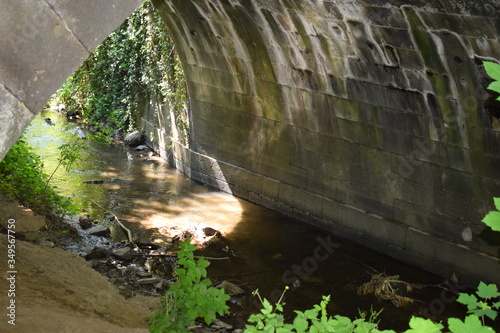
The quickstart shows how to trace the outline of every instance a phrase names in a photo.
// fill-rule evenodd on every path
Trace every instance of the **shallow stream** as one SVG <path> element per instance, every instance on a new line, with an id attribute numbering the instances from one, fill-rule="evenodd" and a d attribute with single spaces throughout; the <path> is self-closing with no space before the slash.
<path id="1" fill-rule="evenodd" d="M 226 320 L 236 325 L 257 309 L 251 291 L 258 289 L 263 297 L 276 300 L 286 286 L 291 286 L 285 296 L 286 308 L 305 310 L 320 302 L 322 295 L 332 295 L 329 310 L 331 314 L 347 315 L 352 318 L 359 316 L 358 310 L 385 309 L 380 316 L 382 328 L 405 329 L 412 314 L 427 313 L 437 320 L 466 312 L 464 307 L 450 301 L 454 295 L 436 287 L 427 287 L 407 295 L 415 299 L 414 303 L 405 307 L 398 307 L 391 301 L 380 301 L 372 295 L 358 296 L 357 288 L 369 281 L 373 274 L 399 275 L 400 280 L 415 284 L 434 285 L 442 283 L 443 279 L 390 259 L 363 247 L 316 230 L 293 219 L 192 181 L 160 159 L 119 144 L 111 144 L 103 147 L 89 142 L 90 154 L 86 153 L 82 161 L 69 172 L 58 166 L 57 147 L 73 139 L 77 124 L 69 122 L 61 114 L 44 111 L 30 125 L 27 135 L 28 140 L 42 157 L 49 175 L 57 168 L 52 181 L 63 195 L 68 196 L 94 219 L 102 220 L 108 210 L 119 217 L 132 231 L 160 241 L 162 230 L 184 229 L 203 224 L 220 231 L 224 237 L 228 260 L 214 260 L 209 268 L 209 277 L 215 281 L 227 280 L 241 286 L 246 292 L 245 296 L 233 299 L 232 316 Z M 114 240 L 119 241 L 125 236 L 115 228 Z M 103 181 L 102 184 L 89 184 L 84 181 Z M 43 118 L 50 118 L 55 125 L 48 124 Z M 215 255 L 207 250 L 206 255 Z"/>

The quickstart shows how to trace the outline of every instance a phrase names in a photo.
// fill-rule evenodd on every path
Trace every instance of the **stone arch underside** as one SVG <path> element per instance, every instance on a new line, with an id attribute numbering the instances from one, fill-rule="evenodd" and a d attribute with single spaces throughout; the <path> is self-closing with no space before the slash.
<path id="1" fill-rule="evenodd" d="M 500 7 L 496 0 L 458 2 L 450 0 L 383 1 L 373 0 L 332 1 L 314 0 L 153 0 L 174 39 L 188 81 L 191 143 L 189 148 L 172 141 L 172 147 L 159 147 L 177 167 L 192 178 L 426 269 L 447 276 L 453 272 L 472 281 L 480 279 L 500 283 L 500 248 L 479 220 L 492 208 L 492 197 L 500 194 L 500 180 L 498 176 L 500 140 L 498 106 L 485 88 L 489 82 L 480 61 L 500 59 Z M 106 33 L 88 30 L 89 45 L 71 27 L 71 23 L 100 22 L 106 14 L 92 18 L 71 7 L 70 2 L 40 1 L 41 6 L 56 16 L 53 23 L 47 21 L 45 32 L 52 44 L 44 54 L 56 53 L 60 70 L 52 70 L 53 61 L 40 70 L 34 65 L 40 60 L 27 52 L 35 49 L 20 32 L 33 22 L 21 20 L 14 35 L 21 36 L 15 72 L 6 66 L 13 56 L 4 50 L 0 52 L 2 124 L 9 124 L 8 138 L 18 135 L 52 93 Z M 128 13 L 138 5 L 138 1 L 120 2 L 109 13 L 119 10 Z M 1 151 L 5 152 L 14 140 L 7 138 Z M 0 16 L 4 31 L 12 30 Z"/>

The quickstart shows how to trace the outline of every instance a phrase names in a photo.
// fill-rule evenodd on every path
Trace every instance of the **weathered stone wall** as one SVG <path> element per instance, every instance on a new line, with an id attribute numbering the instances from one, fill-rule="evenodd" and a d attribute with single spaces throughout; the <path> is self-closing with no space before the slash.
<path id="1" fill-rule="evenodd" d="M 85 1 L 55 0 L 21 1 L 0 0 L 0 69 L 0 161 L 33 118 L 40 111 L 51 96 L 71 74 L 88 56 L 91 51 L 97 46 L 141 4 L 142 0 L 89 0 Z"/>
<path id="2" fill-rule="evenodd" d="M 154 0 L 175 40 L 185 70 L 190 95 L 191 149 L 174 143 L 172 161 L 190 177 L 368 246 L 387 254 L 444 275 L 455 273 L 477 279 L 500 282 L 499 244 L 492 241 L 480 220 L 492 207 L 492 196 L 500 196 L 499 157 L 500 141 L 499 108 L 485 88 L 489 81 L 481 64 L 482 59 L 500 59 L 500 6 L 497 0 L 473 1 L 439 0 L 301 0 Z"/>

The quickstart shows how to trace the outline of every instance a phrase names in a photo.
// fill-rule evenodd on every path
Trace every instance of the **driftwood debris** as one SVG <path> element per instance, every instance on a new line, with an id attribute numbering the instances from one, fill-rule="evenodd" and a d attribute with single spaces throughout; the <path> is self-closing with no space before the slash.
<path id="1" fill-rule="evenodd" d="M 139 248 L 135 242 L 134 242 L 131 231 L 126 227 L 123 224 L 117 216 L 112 212 L 111 212 L 103 207 L 98 203 L 96 201 L 92 200 L 96 205 L 105 210 L 106 210 L 106 212 L 111 214 L 112 216 L 113 214 L 114 219 L 117 223 L 124 231 L 127 235 L 128 241 L 137 249 Z"/>
<path id="2" fill-rule="evenodd" d="M 377 273 L 372 275 L 370 282 L 365 283 L 358 288 L 358 294 L 364 295 L 373 294 L 379 301 L 386 300 L 390 301 L 397 307 L 403 307 L 412 303 L 416 300 L 406 296 L 414 290 L 423 288 L 422 286 L 413 284 L 400 280 L 399 275 L 388 276 L 383 273 Z"/>

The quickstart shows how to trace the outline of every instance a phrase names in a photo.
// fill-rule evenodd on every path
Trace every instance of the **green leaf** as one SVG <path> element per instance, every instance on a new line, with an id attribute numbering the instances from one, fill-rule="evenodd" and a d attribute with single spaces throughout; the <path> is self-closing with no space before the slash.
<path id="1" fill-rule="evenodd" d="M 483 61 L 483 64 L 486 71 L 488 75 L 492 78 L 497 81 L 500 81 L 500 65 L 496 63 L 487 61 Z"/>
<path id="2" fill-rule="evenodd" d="M 479 317 L 486 316 L 493 320 L 495 320 L 498 314 L 496 311 L 488 307 L 484 307 L 480 309 L 471 310 L 470 312 Z"/>
<path id="3" fill-rule="evenodd" d="M 264 299 L 262 303 L 262 304 L 264 308 L 262 310 L 261 308 L 261 313 L 265 314 L 266 315 L 271 314 L 273 310 L 273 308 L 272 306 L 267 299 Z"/>
<path id="4" fill-rule="evenodd" d="M 305 332 L 309 325 L 308 321 L 306 319 L 298 317 L 296 317 L 293 322 L 293 326 L 295 327 L 297 333 L 298 332 Z"/>
<path id="5" fill-rule="evenodd" d="M 310 319 L 311 318 L 317 318 L 319 311 L 318 309 L 309 309 L 304 312 L 305 317 Z"/>
<path id="6" fill-rule="evenodd" d="M 458 299 L 457 297 L 457 302 L 458 302 L 467 306 L 469 310 L 478 308 L 478 300 L 476 296 L 463 293 L 460 293 Z"/>
<path id="7" fill-rule="evenodd" d="M 405 331 L 405 333 L 439 333 L 445 327 L 441 324 L 435 323 L 428 319 L 425 319 L 417 317 L 412 317 L 409 324 L 410 328 L 409 330 Z"/>
<path id="8" fill-rule="evenodd" d="M 494 197 L 493 199 L 495 207 L 499 212 L 500 210 L 500 197 Z"/>
<path id="9" fill-rule="evenodd" d="M 477 294 L 480 297 L 486 299 L 495 298 L 500 296 L 500 294 L 496 285 L 495 284 L 491 284 L 487 285 L 483 282 L 481 281 L 478 287 Z"/>
<path id="10" fill-rule="evenodd" d="M 482 221 L 495 231 L 500 231 L 500 212 L 496 211 L 490 211 L 483 219 Z"/>
<path id="11" fill-rule="evenodd" d="M 500 81 L 495 81 L 491 83 L 487 88 L 487 89 L 500 93 Z"/>
<path id="12" fill-rule="evenodd" d="M 449 328 L 452 333 L 494 333 L 494 331 L 490 328 L 482 325 L 480 319 L 474 315 L 470 315 L 466 317 L 464 323 L 460 319 L 454 318 L 448 318 L 448 324 Z"/>

